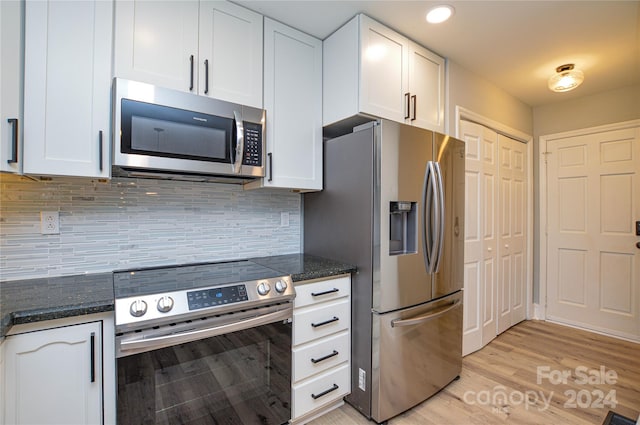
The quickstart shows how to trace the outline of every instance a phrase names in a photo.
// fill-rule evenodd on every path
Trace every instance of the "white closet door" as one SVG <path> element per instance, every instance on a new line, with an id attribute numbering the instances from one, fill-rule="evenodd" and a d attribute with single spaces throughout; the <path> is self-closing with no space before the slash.
<path id="1" fill-rule="evenodd" d="M 569 137 L 552 140 L 547 144 L 547 199 L 548 233 L 547 266 L 547 318 L 633 339 L 640 339 L 640 250 L 636 246 L 640 239 L 635 233 L 635 222 L 640 219 L 640 129 L 632 128 Z"/>
<path id="2" fill-rule="evenodd" d="M 525 304 L 526 274 L 525 238 L 526 208 L 526 187 L 525 183 L 526 171 L 526 146 L 522 143 L 499 134 L 498 138 L 499 160 L 499 207 L 497 212 L 499 217 L 498 264 L 498 304 L 497 334 L 502 333 L 507 329 L 525 318 L 526 310 Z"/>
<path id="3" fill-rule="evenodd" d="M 466 121 L 461 121 L 461 139 L 466 142 L 465 223 L 465 273 L 463 347 L 463 356 L 481 348 L 494 338 L 496 334 L 497 224 L 495 216 L 496 206 L 497 171 L 498 165 L 497 148 L 498 144 L 497 133 L 480 125 Z"/>

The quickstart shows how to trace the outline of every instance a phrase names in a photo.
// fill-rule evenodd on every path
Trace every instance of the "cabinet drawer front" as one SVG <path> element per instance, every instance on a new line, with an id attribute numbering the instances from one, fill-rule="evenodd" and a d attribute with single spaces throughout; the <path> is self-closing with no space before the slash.
<path id="1" fill-rule="evenodd" d="M 321 308 L 316 308 L 303 311 L 294 311 L 293 324 L 293 344 L 297 345 L 341 331 L 349 328 L 350 324 L 350 299 L 345 299 L 336 303 L 323 304 Z"/>
<path id="2" fill-rule="evenodd" d="M 294 307 L 301 307 L 318 303 L 328 301 L 350 295 L 351 283 L 350 276 L 345 276 L 340 278 L 324 280 L 306 284 L 296 285 L 296 297 L 294 303 Z"/>
<path id="3" fill-rule="evenodd" d="M 324 371 L 339 364 L 349 360 L 350 354 L 350 335 L 348 331 L 344 331 L 334 336 L 327 337 L 293 349 L 293 382 L 297 382 L 301 380 Z"/>
<path id="4" fill-rule="evenodd" d="M 299 417 L 315 409 L 337 400 L 350 393 L 350 366 L 347 364 L 343 366 L 311 379 L 299 385 L 294 385 L 292 394 L 293 410 L 292 414 L 293 418 Z"/>

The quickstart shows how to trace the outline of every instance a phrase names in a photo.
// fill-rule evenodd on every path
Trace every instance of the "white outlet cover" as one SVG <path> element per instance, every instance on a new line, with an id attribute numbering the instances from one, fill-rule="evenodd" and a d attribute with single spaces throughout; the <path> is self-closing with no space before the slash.
<path id="1" fill-rule="evenodd" d="M 41 234 L 60 234 L 59 225 L 59 211 L 41 211 Z"/>

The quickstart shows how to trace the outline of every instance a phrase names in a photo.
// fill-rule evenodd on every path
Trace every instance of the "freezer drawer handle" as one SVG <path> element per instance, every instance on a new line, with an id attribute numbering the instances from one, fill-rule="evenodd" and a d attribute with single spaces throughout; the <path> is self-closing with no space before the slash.
<path id="1" fill-rule="evenodd" d="M 456 301 L 434 310 L 425 315 L 415 317 L 408 319 L 400 320 L 402 319 L 396 319 L 391 321 L 391 326 L 394 327 L 410 326 L 417 325 L 438 317 L 459 306 L 460 304 L 460 300 L 456 300 Z"/>
<path id="2" fill-rule="evenodd" d="M 330 388 L 318 394 L 311 394 L 311 397 L 315 400 L 336 390 L 340 388 L 339 387 L 337 384 L 332 384 L 334 385 Z"/>
<path id="3" fill-rule="evenodd" d="M 331 354 L 329 354 L 317 359 L 312 358 L 310 359 L 313 364 L 315 364 L 333 357 L 337 356 L 339 353 L 338 351 L 334 350 L 333 351 Z"/>
<path id="4" fill-rule="evenodd" d="M 311 326 L 315 328 L 318 327 L 326 325 L 334 322 L 339 321 L 339 318 L 335 316 L 333 318 L 323 322 L 317 323 L 311 323 Z"/>
<path id="5" fill-rule="evenodd" d="M 337 288 L 333 288 L 333 289 L 321 292 L 315 293 L 311 293 L 312 296 L 320 296 L 329 294 L 337 292 L 339 292 L 339 289 Z"/>

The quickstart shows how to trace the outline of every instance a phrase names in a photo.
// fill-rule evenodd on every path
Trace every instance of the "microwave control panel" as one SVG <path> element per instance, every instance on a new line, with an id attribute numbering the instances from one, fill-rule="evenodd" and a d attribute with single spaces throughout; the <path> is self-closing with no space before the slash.
<path id="1" fill-rule="evenodd" d="M 244 165 L 255 166 L 262 167 L 262 126 L 259 124 L 243 121 L 244 129 L 244 155 L 242 163 Z"/>

